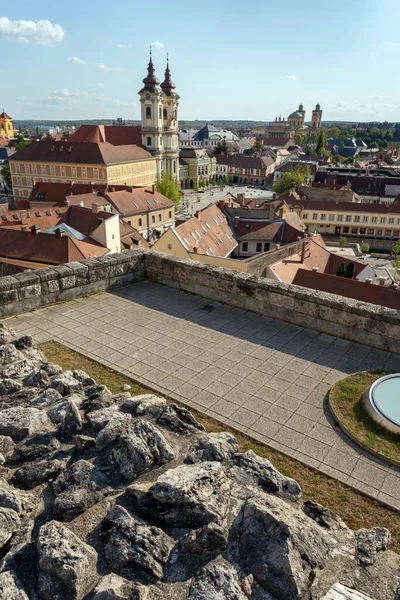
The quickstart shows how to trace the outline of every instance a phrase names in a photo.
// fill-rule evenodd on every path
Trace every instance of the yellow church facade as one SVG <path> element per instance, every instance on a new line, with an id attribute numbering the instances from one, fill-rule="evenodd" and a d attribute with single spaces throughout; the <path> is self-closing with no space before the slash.
<path id="1" fill-rule="evenodd" d="M 10 139 L 14 138 L 14 131 L 12 122 L 12 118 L 6 113 L 3 111 L 0 115 L 0 136 L 6 137 Z"/>

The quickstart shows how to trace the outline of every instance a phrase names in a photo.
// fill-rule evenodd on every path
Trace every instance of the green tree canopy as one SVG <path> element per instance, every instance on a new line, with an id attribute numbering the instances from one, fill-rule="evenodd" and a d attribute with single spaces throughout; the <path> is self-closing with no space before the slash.
<path id="1" fill-rule="evenodd" d="M 321 128 L 318 134 L 316 150 L 316 154 L 321 155 L 327 154 L 326 150 L 325 150 L 327 142 L 326 136 L 324 130 L 322 129 Z"/>
<path id="2" fill-rule="evenodd" d="M 4 164 L 3 164 L 0 171 L 2 177 L 4 181 L 7 188 L 10 189 L 12 188 L 12 183 L 9 163 L 8 162 Z"/>
<path id="3" fill-rule="evenodd" d="M 392 248 L 393 253 L 397 256 L 399 253 L 400 255 L 400 240 L 396 242 Z"/>
<path id="4" fill-rule="evenodd" d="M 156 190 L 174 202 L 177 210 L 181 197 L 180 186 L 178 181 L 173 177 L 172 173 L 168 172 L 167 174 L 157 180 L 156 186 Z"/>
<path id="5" fill-rule="evenodd" d="M 216 154 L 222 154 L 227 155 L 229 150 L 228 147 L 228 145 L 226 139 L 222 139 L 222 140 L 218 142 L 213 151 L 215 155 Z"/>
<path id="6" fill-rule="evenodd" d="M 298 187 L 303 184 L 309 179 L 311 175 L 311 171 L 309 165 L 301 164 L 292 169 L 285 172 L 281 181 L 278 182 L 273 185 L 273 191 L 278 194 L 279 194 L 289 189 Z"/>

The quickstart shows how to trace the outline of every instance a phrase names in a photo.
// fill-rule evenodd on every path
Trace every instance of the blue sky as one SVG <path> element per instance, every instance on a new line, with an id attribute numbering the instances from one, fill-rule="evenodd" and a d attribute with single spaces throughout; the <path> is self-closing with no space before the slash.
<path id="1" fill-rule="evenodd" d="M 60 119 L 141 118 L 137 92 L 146 73 L 149 43 L 154 42 L 153 55 L 158 77 L 162 78 L 168 51 L 172 75 L 180 95 L 180 119 L 234 119 L 271 120 L 280 115 L 286 116 L 302 102 L 309 118 L 311 109 L 318 101 L 322 106 L 324 119 L 400 121 L 400 77 L 398 68 L 400 3 L 389 0 L 350 0 L 338 3 L 311 0 L 278 2 L 269 0 L 212 0 L 195 3 L 181 0 L 159 1 L 115 0 L 111 2 L 88 0 L 61 2 L 54 0 L 19 0 L 13 3 L 7 1 L 0 12 L 0 47 L 2 62 L 1 106 L 15 119 Z"/>

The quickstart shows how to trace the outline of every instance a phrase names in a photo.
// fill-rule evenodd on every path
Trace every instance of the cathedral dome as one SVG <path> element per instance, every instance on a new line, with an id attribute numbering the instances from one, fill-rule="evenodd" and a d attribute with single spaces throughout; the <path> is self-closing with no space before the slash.
<path id="1" fill-rule="evenodd" d="M 295 118 L 302 119 L 303 117 L 303 116 L 300 112 L 296 111 L 291 114 L 290 114 L 288 118 L 290 119 L 291 118 Z"/>

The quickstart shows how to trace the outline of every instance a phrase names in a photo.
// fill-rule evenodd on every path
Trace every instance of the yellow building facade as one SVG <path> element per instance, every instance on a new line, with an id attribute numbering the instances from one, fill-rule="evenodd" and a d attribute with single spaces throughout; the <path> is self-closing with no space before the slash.
<path id="1" fill-rule="evenodd" d="M 0 136 L 4 136 L 10 139 L 14 139 L 14 131 L 13 126 L 12 119 L 8 114 L 3 111 L 0 115 Z"/>

